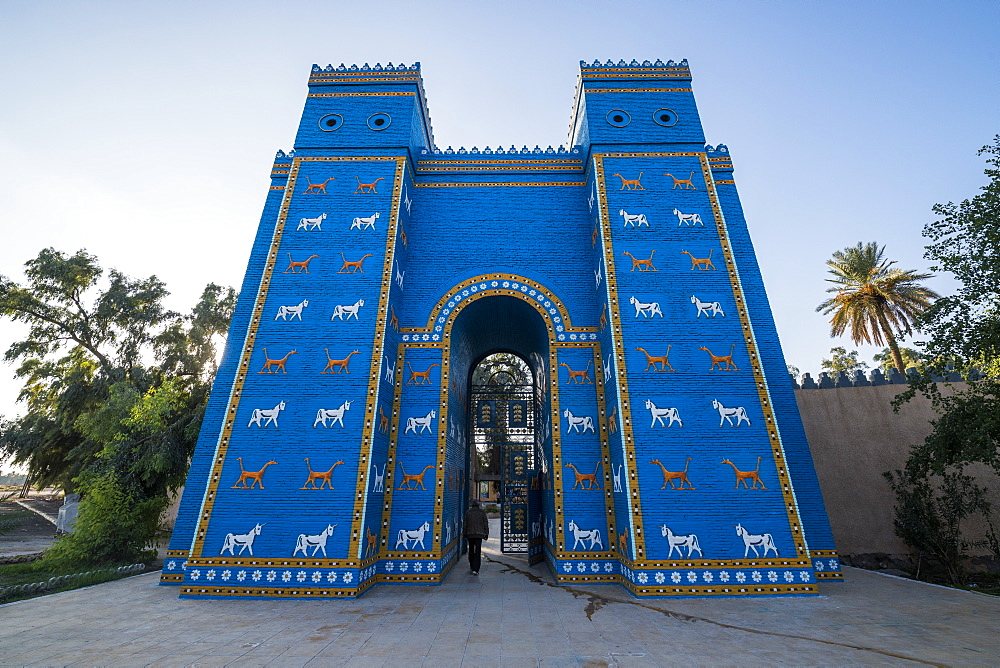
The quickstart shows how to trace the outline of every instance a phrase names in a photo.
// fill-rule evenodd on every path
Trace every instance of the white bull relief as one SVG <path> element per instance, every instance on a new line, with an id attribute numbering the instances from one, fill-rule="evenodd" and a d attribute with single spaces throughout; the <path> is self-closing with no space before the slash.
<path id="1" fill-rule="evenodd" d="M 425 431 L 433 433 L 431 426 L 436 416 L 436 410 L 432 409 L 429 413 L 422 417 L 411 417 L 407 419 L 407 425 L 404 434 L 411 432 L 415 434 L 423 433 Z"/>
<path id="2" fill-rule="evenodd" d="M 563 414 L 568 421 L 567 433 L 574 431 L 577 433 L 585 434 L 589 428 L 590 433 L 596 433 L 593 424 L 593 418 L 590 416 L 574 416 L 569 409 L 566 409 Z"/>
<path id="3" fill-rule="evenodd" d="M 735 427 L 739 427 L 744 420 L 749 427 L 751 424 L 744 407 L 738 407 L 728 408 L 724 406 L 718 401 L 713 399 L 713 407 L 720 413 L 720 428 L 726 420 L 730 426 L 734 426 L 733 421 L 734 417 L 736 421 Z"/>
<path id="4" fill-rule="evenodd" d="M 418 529 L 412 530 L 401 529 L 397 534 L 397 540 L 394 549 L 398 549 L 402 544 L 403 549 L 411 549 L 411 540 L 413 549 L 419 543 L 421 550 L 426 549 L 424 545 L 424 539 L 426 532 L 430 531 L 430 526 L 429 522 L 424 522 Z"/>
<path id="5" fill-rule="evenodd" d="M 357 321 L 360 308 L 364 306 L 366 300 L 360 299 L 351 305 L 336 305 L 330 320 L 336 319 L 345 320 L 345 314 L 348 321 L 353 316 Z"/>
<path id="6" fill-rule="evenodd" d="M 628 227 L 630 225 L 636 227 L 644 225 L 649 227 L 649 224 L 645 214 L 629 214 L 624 210 L 620 210 L 619 213 L 624 219 L 624 227 Z"/>
<path id="7" fill-rule="evenodd" d="M 227 551 L 233 556 L 239 556 L 234 553 L 234 547 L 240 547 L 239 555 L 242 555 L 244 551 L 248 551 L 250 556 L 253 556 L 252 546 L 256 537 L 260 535 L 264 524 L 256 524 L 256 526 L 248 532 L 244 534 L 227 534 L 224 540 L 224 544 L 220 552 L 220 556 Z"/>
<path id="8" fill-rule="evenodd" d="M 300 534 L 297 539 L 295 549 L 292 556 L 294 557 L 301 551 L 303 557 L 310 556 L 314 556 L 320 550 L 325 558 L 327 555 L 325 547 L 327 543 L 328 539 L 332 535 L 337 524 L 331 524 L 318 535 L 312 535 Z M 313 547 L 312 555 L 307 555 L 307 548 Z"/>
<path id="9" fill-rule="evenodd" d="M 696 551 L 701 556 L 703 556 L 702 551 L 699 544 L 697 535 L 693 534 L 681 535 L 675 534 L 665 525 L 661 525 L 661 535 L 667 539 L 669 547 L 668 560 L 676 549 L 678 557 L 691 557 L 692 553 Z M 682 548 L 687 548 L 687 554 L 683 555 Z"/>
<path id="10" fill-rule="evenodd" d="M 749 551 L 753 551 L 756 557 L 762 556 L 766 557 L 769 551 L 773 551 L 775 557 L 779 556 L 771 534 L 767 533 L 761 534 L 751 534 L 744 529 L 741 524 L 736 524 L 735 528 L 738 537 L 742 538 L 745 545 L 745 550 L 744 559 L 748 556 Z M 763 555 L 758 554 L 758 548 L 763 548 Z"/>
<path id="11" fill-rule="evenodd" d="M 675 422 L 679 423 L 680 427 L 683 427 L 683 423 L 679 415 L 677 408 L 658 408 L 652 401 L 647 399 L 644 406 L 651 412 L 652 419 L 651 428 L 655 427 L 658 421 L 660 426 L 669 427 Z M 664 422 L 665 419 L 670 421 L 667 423 Z"/>
<path id="12" fill-rule="evenodd" d="M 570 530 L 573 534 L 574 538 L 574 544 L 572 549 L 576 551 L 577 545 L 584 544 L 585 549 L 592 549 L 597 545 L 603 550 L 604 548 L 602 540 L 601 531 L 597 529 L 583 530 L 571 519 L 568 524 Z M 590 545 L 585 545 L 588 540 Z"/>
<path id="13" fill-rule="evenodd" d="M 351 229 L 374 229 L 375 223 L 380 215 L 379 211 L 367 217 L 355 217 L 352 222 Z"/>
<path id="14" fill-rule="evenodd" d="M 305 299 L 297 305 L 291 306 L 279 306 L 276 314 L 274 320 L 280 319 L 286 322 L 289 317 L 293 320 L 297 318 L 302 322 L 302 313 L 305 307 L 307 307 L 309 303 L 309 299 Z"/>

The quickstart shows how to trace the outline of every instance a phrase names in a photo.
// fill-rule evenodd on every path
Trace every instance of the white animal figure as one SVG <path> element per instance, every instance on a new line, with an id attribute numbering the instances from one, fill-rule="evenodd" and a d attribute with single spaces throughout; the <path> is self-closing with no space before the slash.
<path id="1" fill-rule="evenodd" d="M 354 218 L 350 229 L 363 229 L 365 228 L 374 229 L 375 221 L 379 218 L 380 214 L 379 212 L 375 212 L 372 216 L 366 217 L 358 217 Z"/>
<path id="2" fill-rule="evenodd" d="M 623 491 L 621 480 L 621 473 L 623 468 L 623 464 L 619 464 L 617 473 L 614 472 L 614 464 L 612 464 L 613 479 L 614 485 L 613 491 L 616 493 L 622 493 Z"/>
<path id="3" fill-rule="evenodd" d="M 395 366 L 389 366 L 389 361 L 387 357 L 383 355 L 385 362 L 385 380 L 394 386 Z"/>
<path id="4" fill-rule="evenodd" d="M 737 421 L 735 426 L 738 427 L 744 420 L 750 426 L 750 421 L 747 415 L 744 407 L 727 408 L 713 398 L 713 407 L 720 413 L 720 428 L 724 421 L 728 421 L 729 425 L 733 426 L 732 418 L 736 418 Z"/>
<path id="5" fill-rule="evenodd" d="M 328 213 L 324 213 L 319 216 L 314 218 L 301 218 L 296 229 L 316 230 L 317 229 L 321 231 L 321 225 L 323 221 L 327 217 Z"/>
<path id="6" fill-rule="evenodd" d="M 431 426 L 436 415 L 436 410 L 432 409 L 429 413 L 422 417 L 411 417 L 407 419 L 407 425 L 404 434 L 408 433 L 412 431 L 415 434 L 422 433 L 425 431 L 432 432 Z"/>
<path id="7" fill-rule="evenodd" d="M 725 316 L 720 302 L 703 302 L 693 295 L 690 302 L 696 306 L 696 317 L 700 317 L 703 313 L 708 317 L 714 317 L 717 315 Z"/>
<path id="8" fill-rule="evenodd" d="M 401 290 L 403 290 L 403 283 L 406 271 L 400 271 L 399 263 L 396 260 L 396 271 L 395 278 L 396 282 Z"/>
<path id="9" fill-rule="evenodd" d="M 253 409 L 250 420 L 248 424 L 248 429 L 253 423 L 262 428 L 266 428 L 269 424 L 273 423 L 276 429 L 278 426 L 278 418 L 280 411 L 284 410 L 286 406 L 286 402 L 282 401 L 272 409 Z M 265 420 L 262 426 L 261 420 Z"/>
<path id="10" fill-rule="evenodd" d="M 644 406 L 651 412 L 652 418 L 651 429 L 658 422 L 662 426 L 671 427 L 676 420 L 683 428 L 683 423 L 680 417 L 677 408 L 658 408 L 652 401 L 647 399 Z M 669 420 L 669 424 L 664 424 L 664 418 Z"/>
<path id="11" fill-rule="evenodd" d="M 678 553 L 678 557 L 683 557 L 682 548 L 687 547 L 687 553 L 686 557 L 690 557 L 694 550 L 698 552 L 699 556 L 703 556 L 698 540 L 697 535 L 693 534 L 681 535 L 674 534 L 666 525 L 661 525 L 661 533 L 663 537 L 667 538 L 669 547 L 668 559 L 671 557 L 675 549 Z"/>
<path id="12" fill-rule="evenodd" d="M 236 556 L 233 549 L 237 546 L 240 546 L 240 556 L 245 551 L 249 551 L 250 556 L 253 556 L 252 546 L 256 537 L 260 535 L 262 528 L 265 524 L 257 524 L 251 531 L 245 534 L 234 534 L 230 533 L 225 536 L 223 548 L 220 552 L 220 556 L 228 550 L 231 556 Z"/>
<path id="13" fill-rule="evenodd" d="M 542 528 L 542 517 L 540 514 L 537 521 L 531 523 L 531 537 L 536 538 L 541 536 Z"/>
<path id="14" fill-rule="evenodd" d="M 445 522 L 445 545 L 450 544 L 451 540 L 451 520 Z"/>
<path id="15" fill-rule="evenodd" d="M 677 216 L 679 220 L 678 227 L 683 224 L 690 225 L 704 225 L 700 216 L 698 213 L 685 214 L 675 208 L 672 213 Z"/>
<path id="16" fill-rule="evenodd" d="M 337 524 L 331 524 L 319 534 L 315 535 L 310 535 L 300 534 L 297 539 L 295 549 L 292 556 L 295 557 L 298 552 L 302 552 L 303 557 L 316 555 L 317 551 L 322 551 L 324 557 L 328 556 L 325 549 L 328 538 L 332 535 Z M 307 555 L 307 547 L 313 547 L 313 551 L 312 555 Z"/>
<path id="17" fill-rule="evenodd" d="M 344 315 L 348 319 L 353 316 L 358 321 L 358 313 L 361 307 L 363 307 L 365 303 L 365 299 L 360 299 L 352 305 L 337 305 L 331 317 L 331 321 L 336 318 L 345 321 Z"/>
<path id="18" fill-rule="evenodd" d="M 624 210 L 619 210 L 619 214 L 624 218 L 624 227 L 631 225 L 634 227 L 642 226 L 644 224 L 649 228 L 649 224 L 645 214 L 634 214 L 636 215 L 629 214 Z"/>
<path id="19" fill-rule="evenodd" d="M 403 200 L 407 210 L 407 213 L 410 214 L 411 210 L 412 200 L 408 197 L 408 193 L 404 186 L 403 195 Z"/>
<path id="20" fill-rule="evenodd" d="M 603 370 L 605 382 L 610 382 L 612 375 L 612 355 L 610 352 L 603 366 Z"/>
<path id="21" fill-rule="evenodd" d="M 767 533 L 758 535 L 749 533 L 739 524 L 735 525 L 737 535 L 743 539 L 745 546 L 745 551 L 744 558 L 746 558 L 750 550 L 754 551 L 755 557 L 761 556 L 766 557 L 769 551 L 773 551 L 775 558 L 779 556 L 771 534 Z M 758 552 L 758 547 L 762 547 L 764 551 L 762 556 Z"/>
<path id="22" fill-rule="evenodd" d="M 384 492 L 384 477 L 387 464 L 384 464 L 381 474 L 378 471 L 377 465 L 373 465 L 374 475 L 373 492 L 377 492 L 379 493 Z"/>
<path id="23" fill-rule="evenodd" d="M 594 272 L 595 278 L 595 290 L 600 288 L 601 281 L 603 277 L 600 265 Z"/>
<path id="24" fill-rule="evenodd" d="M 590 211 L 594 210 L 593 209 L 594 196 L 594 192 L 592 191 L 591 191 L 588 197 L 588 206 Z"/>
<path id="25" fill-rule="evenodd" d="M 567 433 L 574 430 L 577 433 L 585 433 L 589 429 L 592 433 L 596 433 L 593 424 L 593 419 L 589 416 L 585 416 L 577 417 L 573 415 L 569 409 L 566 409 L 563 414 L 568 421 Z"/>
<path id="26" fill-rule="evenodd" d="M 289 315 L 293 319 L 297 318 L 302 322 L 302 311 L 309 305 L 309 300 L 305 299 L 297 305 L 293 306 L 279 306 L 275 319 L 281 318 L 284 322 Z"/>
<path id="27" fill-rule="evenodd" d="M 348 410 L 353 402 L 353 401 L 345 401 L 339 408 L 333 409 L 319 409 L 316 416 L 313 426 L 315 428 L 317 424 L 321 424 L 326 428 L 328 419 L 332 420 L 331 427 L 335 424 L 340 423 L 342 428 L 344 427 L 343 419 L 344 413 Z"/>
<path id="28" fill-rule="evenodd" d="M 640 314 L 644 317 L 652 317 L 659 314 L 662 319 L 663 315 L 660 306 L 658 302 L 644 303 L 639 301 L 635 296 L 630 297 L 630 302 L 636 309 L 635 317 L 638 318 Z"/>
<path id="29" fill-rule="evenodd" d="M 593 549 L 595 545 L 599 545 L 604 550 L 600 529 L 585 530 L 580 529 L 572 519 L 568 524 L 570 530 L 574 536 L 574 544 L 572 549 L 575 550 L 577 546 L 585 541 L 590 540 L 590 545 L 585 549 Z"/>
<path id="30" fill-rule="evenodd" d="M 430 530 L 430 524 L 426 521 L 421 527 L 415 530 L 405 530 L 401 529 L 397 534 L 397 541 L 394 549 L 398 549 L 401 544 L 404 549 L 410 549 L 409 541 L 413 541 L 414 548 L 418 542 L 422 549 L 426 549 L 424 546 L 424 537 L 426 532 Z"/>

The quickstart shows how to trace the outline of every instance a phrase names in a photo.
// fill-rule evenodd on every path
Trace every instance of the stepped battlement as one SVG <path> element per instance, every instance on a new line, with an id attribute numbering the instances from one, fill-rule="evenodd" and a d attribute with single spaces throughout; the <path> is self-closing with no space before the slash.
<path id="1" fill-rule="evenodd" d="M 360 66 L 353 64 L 347 66 L 343 63 L 336 67 L 329 63 L 325 68 L 315 63 L 312 66 L 312 73 L 347 72 L 399 72 L 404 71 L 415 72 L 419 72 L 420 68 L 420 62 L 415 62 L 409 66 L 402 63 L 394 66 L 390 61 L 385 67 L 376 62 L 375 66 L 369 66 L 367 62 Z"/>

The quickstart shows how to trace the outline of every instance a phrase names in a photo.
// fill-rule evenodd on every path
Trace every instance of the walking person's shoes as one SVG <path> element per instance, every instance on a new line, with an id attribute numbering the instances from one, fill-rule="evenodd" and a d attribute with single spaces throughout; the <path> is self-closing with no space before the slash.
<path id="1" fill-rule="evenodd" d="M 471 574 L 475 576 L 478 576 L 478 571 L 471 571 Z"/>

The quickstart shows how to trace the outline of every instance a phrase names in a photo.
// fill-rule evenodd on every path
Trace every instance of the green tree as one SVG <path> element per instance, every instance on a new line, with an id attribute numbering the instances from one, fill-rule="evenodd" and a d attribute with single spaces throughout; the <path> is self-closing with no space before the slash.
<path id="1" fill-rule="evenodd" d="M 843 347 L 834 347 L 830 349 L 831 355 L 831 359 L 823 359 L 820 366 L 826 371 L 836 374 L 842 371 L 849 373 L 859 370 L 865 370 L 868 364 L 858 359 L 859 354 L 856 350 L 849 352 Z"/>
<path id="2" fill-rule="evenodd" d="M 986 542 L 996 558 L 1000 558 L 1000 544 L 985 490 L 964 472 L 969 465 L 983 462 L 1000 475 L 1000 272 L 1000 134 L 978 153 L 987 156 L 987 183 L 977 195 L 960 203 L 935 204 L 933 211 L 939 218 L 924 227 L 923 236 L 930 240 L 925 253 L 933 271 L 952 273 L 960 285 L 956 293 L 940 298 L 921 315 L 920 325 L 927 338 L 922 347 L 926 363 L 919 377 L 911 381 L 908 390 L 895 401 L 897 408 L 918 393 L 929 398 L 938 415 L 926 440 L 912 447 L 904 470 L 885 473 L 897 495 L 896 518 L 897 533 L 921 554 L 930 554 L 943 563 L 951 580 L 961 580 L 965 551 L 970 545 L 961 532 L 961 520 L 981 514 L 987 527 Z M 931 377 L 946 372 L 945 364 L 954 364 L 957 369 L 986 368 L 986 378 L 943 392 Z"/>
<path id="3" fill-rule="evenodd" d="M 919 351 L 913 348 L 900 346 L 899 350 L 903 363 L 907 369 L 911 368 L 922 369 L 925 363 L 923 356 Z M 874 354 L 873 359 L 877 366 L 884 372 L 888 372 L 890 368 L 897 367 L 890 348 L 885 348 L 880 352 Z"/>
<path id="4" fill-rule="evenodd" d="M 892 268 L 895 262 L 884 259 L 884 246 L 880 248 L 876 243 L 859 244 L 837 251 L 827 263 L 832 278 L 826 280 L 834 285 L 826 291 L 836 294 L 822 303 L 815 310 L 831 316 L 831 336 L 841 336 L 849 329 L 854 344 L 870 343 L 889 346 L 896 367 L 901 373 L 905 372 L 904 362 L 898 348 L 897 337 L 909 335 L 918 316 L 938 297 L 937 293 L 918 283 L 933 275 Z"/>
<path id="5" fill-rule="evenodd" d="M 141 552 L 171 489 L 183 484 L 215 370 L 216 342 L 225 334 L 237 297 L 232 289 L 208 285 L 195 309 L 185 316 L 168 310 L 161 303 L 168 293 L 156 276 L 135 281 L 112 268 L 105 281 L 97 259 L 83 250 L 68 256 L 49 248 L 27 263 L 24 286 L 0 275 L 0 314 L 29 325 L 28 337 L 9 346 L 5 359 L 19 363 L 15 375 L 25 381 L 19 398 L 28 409 L 22 418 L 0 421 L 0 452 L 25 465 L 36 484 L 57 484 L 84 494 L 78 530 L 63 540 L 54 552 L 64 559 L 131 559 Z"/>
<path id="6" fill-rule="evenodd" d="M 920 326 L 928 338 L 923 346 L 925 355 L 930 360 L 922 375 L 900 399 L 900 403 L 919 393 L 929 397 L 939 416 L 933 423 L 933 432 L 913 453 L 933 473 L 942 473 L 946 467 L 982 462 L 1000 473 L 1000 304 L 1000 138 L 999 134 L 991 144 L 984 146 L 978 153 L 987 156 L 987 183 L 977 195 L 960 203 L 937 204 L 932 209 L 939 218 L 925 226 L 922 234 L 932 242 L 926 246 L 925 257 L 933 263 L 932 270 L 951 272 L 959 284 L 958 292 L 938 299 L 923 315 Z M 960 369 L 978 367 L 987 370 L 986 377 L 945 395 L 930 379 L 932 374 L 944 374 L 946 362 Z"/>

